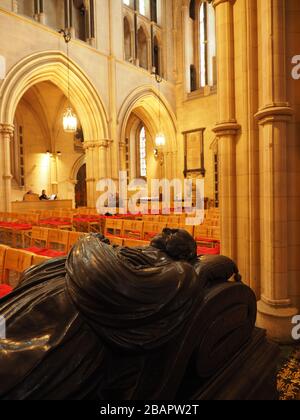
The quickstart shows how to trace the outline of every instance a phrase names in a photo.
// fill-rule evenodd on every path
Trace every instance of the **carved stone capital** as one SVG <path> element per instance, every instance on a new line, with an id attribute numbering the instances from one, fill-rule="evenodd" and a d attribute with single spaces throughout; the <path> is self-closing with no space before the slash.
<path id="1" fill-rule="evenodd" d="M 109 148 L 109 147 L 112 142 L 112 140 L 106 139 L 101 139 L 103 140 L 91 141 L 86 141 L 83 143 L 83 147 L 85 150 L 99 148 Z"/>
<path id="2" fill-rule="evenodd" d="M 122 150 L 126 149 L 127 144 L 125 143 L 127 142 L 119 142 L 119 148 Z"/>
<path id="3" fill-rule="evenodd" d="M 288 103 L 287 104 L 279 105 L 273 105 L 262 108 L 261 108 L 255 116 L 261 126 L 271 122 L 286 122 L 290 121 L 294 113 L 293 109 L 290 107 Z"/>
<path id="4" fill-rule="evenodd" d="M 10 124 L 0 124 L 0 134 L 9 135 L 11 137 L 13 136 L 14 132 L 14 126 Z"/>
<path id="5" fill-rule="evenodd" d="M 232 4 L 232 5 L 234 4 L 236 0 L 212 0 L 213 5 L 215 8 L 220 5 L 220 4 L 225 3 L 227 2 Z"/>
<path id="6" fill-rule="evenodd" d="M 241 126 L 235 121 L 230 121 L 226 122 L 218 123 L 213 130 L 214 133 L 219 137 L 227 135 L 231 135 L 233 136 L 237 135 L 240 130 L 241 130 Z"/>

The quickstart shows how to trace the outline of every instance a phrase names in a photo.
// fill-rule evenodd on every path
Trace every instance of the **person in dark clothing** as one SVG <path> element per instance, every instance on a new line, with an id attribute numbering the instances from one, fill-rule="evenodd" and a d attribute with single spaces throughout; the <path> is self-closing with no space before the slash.
<path id="1" fill-rule="evenodd" d="M 46 190 L 42 190 L 42 193 L 40 197 L 38 198 L 42 201 L 45 200 L 49 200 L 49 198 L 46 193 Z"/>

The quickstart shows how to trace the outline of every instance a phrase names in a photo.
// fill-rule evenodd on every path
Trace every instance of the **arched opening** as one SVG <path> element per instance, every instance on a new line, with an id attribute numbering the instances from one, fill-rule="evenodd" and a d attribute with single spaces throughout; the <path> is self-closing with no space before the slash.
<path id="1" fill-rule="evenodd" d="M 151 182 L 152 179 L 160 179 L 163 175 L 163 169 L 156 159 L 154 154 L 155 144 L 155 131 L 143 113 L 142 113 L 137 109 L 130 114 L 126 128 L 126 137 L 128 145 L 127 153 L 128 153 L 127 165 L 126 169 L 129 176 L 129 181 L 136 178 L 142 178 Z"/>
<path id="2" fill-rule="evenodd" d="M 127 171 L 129 180 L 133 179 L 140 176 L 138 160 L 141 156 L 137 152 L 137 143 L 140 139 L 141 129 L 145 126 L 146 138 L 146 163 L 147 179 L 150 184 L 153 178 L 158 179 L 165 178 L 170 179 L 179 178 L 183 178 L 183 173 L 177 170 L 181 165 L 176 161 L 182 158 L 182 168 L 183 166 L 183 150 L 179 153 L 176 134 L 175 118 L 170 107 L 165 99 L 154 89 L 147 89 L 142 91 L 137 88 L 127 99 L 121 108 L 118 118 L 123 122 L 120 128 L 120 136 L 121 142 L 127 146 L 122 148 L 121 159 L 121 167 L 123 171 Z M 155 139 L 158 133 L 163 133 L 166 139 L 166 144 L 158 151 Z"/>
<path id="3" fill-rule="evenodd" d="M 39 195 L 42 190 L 46 190 L 48 195 L 55 195 L 60 199 L 74 200 L 74 187 L 69 175 L 74 164 L 79 158 L 84 156 L 83 144 L 78 143 L 77 135 L 64 132 L 62 124 L 63 115 L 68 103 L 66 96 L 56 85 L 49 81 L 44 81 L 33 86 L 24 93 L 17 106 L 14 122 L 15 127 L 13 140 L 11 144 L 11 165 L 13 178 L 12 183 L 12 201 L 20 201 L 25 191 L 30 190 Z M 80 127 L 80 120 L 78 116 Z"/>
<path id="4" fill-rule="evenodd" d="M 131 29 L 129 21 L 127 17 L 124 17 L 124 50 L 125 60 L 129 62 L 133 62 L 132 51 L 131 33 Z"/>
<path id="5" fill-rule="evenodd" d="M 54 140 L 61 127 L 60 115 L 65 111 L 65 98 L 68 93 L 68 78 L 70 82 L 70 88 L 72 105 L 79 119 L 84 137 L 84 144 L 89 145 L 86 149 L 87 157 L 87 192 L 89 205 L 94 206 L 97 199 L 96 184 L 98 178 L 107 177 L 105 160 L 98 155 L 91 154 L 94 143 L 98 144 L 109 137 L 108 133 L 107 114 L 97 91 L 85 73 L 70 59 L 60 52 L 44 52 L 27 57 L 21 61 L 10 71 L 0 89 L 0 122 L 14 127 L 15 117 L 21 115 L 16 111 L 23 97 L 34 93 L 38 99 L 39 112 L 31 109 L 31 114 L 35 120 L 39 120 L 39 132 L 37 138 L 43 139 L 42 147 L 43 153 L 43 159 L 42 168 L 50 165 L 54 158 L 58 161 L 58 178 L 67 171 L 62 167 L 63 151 L 64 146 L 74 149 L 74 135 L 64 143 L 63 139 L 60 151 Z M 61 95 L 61 99 L 56 104 L 51 106 L 52 100 L 39 92 L 39 88 L 44 81 L 49 89 L 60 93 L 54 97 Z M 11 205 L 11 180 L 7 177 L 3 183 L 6 201 L 2 203 L 2 208 L 8 211 Z M 70 187 L 66 194 L 74 196 L 74 178 L 69 184 L 70 174 L 62 181 Z M 57 122 L 56 131 L 50 133 L 48 117 L 54 119 L 55 111 L 57 115 Z M 5 151 L 5 160 L 9 160 L 11 150 L 7 147 Z M 45 150 L 46 141 L 50 148 Z M 59 109 L 58 103 L 62 105 Z"/>
<path id="6" fill-rule="evenodd" d="M 85 164 L 83 165 L 82 165 L 77 174 L 75 190 L 75 202 L 76 208 L 82 207 L 86 207 L 87 205 L 87 186 L 86 181 L 87 173 L 86 164 Z"/>
<path id="7" fill-rule="evenodd" d="M 137 57 L 139 61 L 139 65 L 140 67 L 146 69 L 144 70 L 148 70 L 148 41 L 147 36 L 143 27 L 141 26 L 138 31 L 137 38 Z"/>

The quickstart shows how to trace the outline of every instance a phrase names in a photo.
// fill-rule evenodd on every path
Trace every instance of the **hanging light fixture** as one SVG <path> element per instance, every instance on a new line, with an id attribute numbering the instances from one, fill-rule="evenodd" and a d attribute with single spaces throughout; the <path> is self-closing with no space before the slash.
<path id="1" fill-rule="evenodd" d="M 166 139 L 164 133 L 162 132 L 161 125 L 161 106 L 160 97 L 159 100 L 159 131 L 156 135 L 155 140 L 155 144 L 158 149 L 160 149 L 164 147 L 166 143 Z M 162 83 L 163 79 L 157 72 L 156 67 L 153 67 L 153 69 L 152 73 L 155 77 L 155 79 L 159 87 L 159 94 L 160 92 L 160 84 Z"/>
<path id="2" fill-rule="evenodd" d="M 69 43 L 71 40 L 71 33 L 62 29 L 58 32 L 62 34 L 67 45 L 67 49 L 68 69 L 68 106 L 66 111 L 63 116 L 63 127 L 65 132 L 70 133 L 74 133 L 77 131 L 78 121 L 76 116 L 73 112 L 71 105 L 70 96 L 70 70 L 69 49 Z"/>

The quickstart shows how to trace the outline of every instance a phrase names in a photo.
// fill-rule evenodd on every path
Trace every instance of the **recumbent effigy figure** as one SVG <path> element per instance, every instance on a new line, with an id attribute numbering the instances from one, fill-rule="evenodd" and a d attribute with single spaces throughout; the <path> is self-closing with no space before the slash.
<path id="1" fill-rule="evenodd" d="M 175 399 L 190 363 L 195 362 L 200 376 L 209 377 L 248 340 L 253 331 L 256 313 L 255 296 L 249 288 L 241 284 L 236 265 L 228 258 L 218 257 L 201 260 L 196 256 L 196 242 L 186 231 L 167 229 L 154 239 L 149 247 L 131 249 L 111 246 L 106 239 L 98 235 L 89 235 L 81 239 L 74 247 L 67 258 L 56 259 L 30 269 L 24 273 L 20 286 L 11 294 L 0 301 L 0 315 L 5 317 L 7 325 L 7 338 L 0 341 L 0 399 L 37 399 L 111 399 L 128 400 Z M 208 296 L 208 290 L 218 284 L 226 285 L 214 296 Z M 232 323 L 232 307 L 237 302 L 242 308 L 235 313 L 236 321 Z M 214 346 L 223 340 L 224 346 L 218 352 Z M 226 327 L 226 310 L 231 321 Z M 236 283 L 227 283 L 233 275 Z M 212 335 L 210 329 L 214 323 L 216 329 Z"/>

